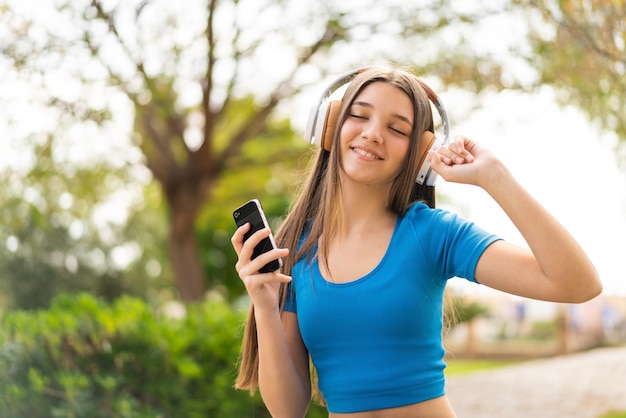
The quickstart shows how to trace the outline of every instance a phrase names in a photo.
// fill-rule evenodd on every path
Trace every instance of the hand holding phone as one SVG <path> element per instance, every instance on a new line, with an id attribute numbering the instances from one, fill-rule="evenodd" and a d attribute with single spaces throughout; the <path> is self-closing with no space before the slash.
<path id="1" fill-rule="evenodd" d="M 256 232 L 269 226 L 263 210 L 259 200 L 253 199 L 233 211 L 233 217 L 237 226 L 240 227 L 246 223 L 250 223 L 250 229 L 244 234 L 244 242 Z M 264 253 L 277 248 L 272 233 L 258 243 L 253 250 L 252 260 Z M 258 271 L 261 273 L 273 272 L 283 267 L 282 259 L 278 258 L 269 262 Z"/>

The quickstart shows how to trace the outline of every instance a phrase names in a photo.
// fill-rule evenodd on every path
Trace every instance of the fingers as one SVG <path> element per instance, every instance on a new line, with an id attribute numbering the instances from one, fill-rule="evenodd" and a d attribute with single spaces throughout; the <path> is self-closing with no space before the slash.
<path id="1" fill-rule="evenodd" d="M 474 157 L 470 151 L 466 148 L 466 144 L 471 143 L 468 139 L 462 136 L 457 136 L 454 141 L 445 146 L 440 147 L 437 151 L 440 157 L 441 162 L 449 166 L 457 164 L 462 164 L 474 162 Z"/>
<path id="2" fill-rule="evenodd" d="M 428 156 L 430 163 L 431 167 L 440 175 L 446 179 L 447 177 L 447 173 L 452 165 L 450 158 L 444 156 L 438 149 L 438 151 L 428 150 Z"/>
<path id="3" fill-rule="evenodd" d="M 251 249 L 248 256 L 246 250 L 243 250 L 235 266 L 235 268 L 241 278 L 248 275 L 258 274 L 261 268 L 270 262 L 279 258 L 285 257 L 289 254 L 289 250 L 285 248 L 281 249 L 274 249 L 264 253 L 253 259 L 251 257 L 252 251 Z"/>
<path id="4" fill-rule="evenodd" d="M 476 185 L 482 187 L 486 186 L 486 182 L 490 181 L 501 172 L 502 165 L 495 155 L 475 142 L 464 136 L 458 136 L 450 143 L 441 147 L 435 151 L 429 151 L 429 157 L 432 169 L 445 180 L 450 182 Z"/>
<path id="5" fill-rule="evenodd" d="M 243 246 L 245 233 L 247 233 L 251 226 L 250 223 L 246 223 L 237 229 L 231 238 L 231 243 L 237 254 L 239 256 Z"/>
<path id="6" fill-rule="evenodd" d="M 247 223 L 238 228 L 231 238 L 231 242 L 238 256 L 238 260 L 235 266 L 235 268 L 241 278 L 250 275 L 257 274 L 260 269 L 268 263 L 279 258 L 288 256 L 289 249 L 273 249 L 264 253 L 253 259 L 254 248 L 264 239 L 268 237 L 271 233 L 270 228 L 265 228 L 257 231 L 244 241 L 244 237 L 250 228 L 250 224 Z"/>
<path id="7" fill-rule="evenodd" d="M 472 181 L 472 177 L 476 167 L 474 164 L 468 165 L 476 160 L 468 148 L 473 149 L 474 145 L 470 140 L 462 136 L 457 136 L 454 141 L 446 145 L 442 146 L 436 151 L 429 151 L 429 155 L 431 166 L 435 172 L 447 181 L 462 183 L 468 183 Z"/>
<path id="8" fill-rule="evenodd" d="M 243 276 L 241 279 L 245 286 L 249 294 L 251 294 L 255 291 L 259 290 L 268 285 L 280 283 L 288 283 L 292 280 L 291 276 L 276 272 L 272 273 L 267 273 Z"/>
<path id="9" fill-rule="evenodd" d="M 282 283 L 288 283 L 293 279 L 278 270 L 273 272 L 265 273 L 259 273 L 260 269 L 269 262 L 288 255 L 290 251 L 286 248 L 278 249 L 274 248 L 253 258 L 254 249 L 261 241 L 269 236 L 271 232 L 269 228 L 265 228 L 256 232 L 244 240 L 245 235 L 250 231 L 250 224 L 245 224 L 237 229 L 231 238 L 231 242 L 238 256 L 235 268 L 249 295 L 257 313 L 262 311 L 273 312 L 278 312 L 279 300 L 279 290 Z"/>

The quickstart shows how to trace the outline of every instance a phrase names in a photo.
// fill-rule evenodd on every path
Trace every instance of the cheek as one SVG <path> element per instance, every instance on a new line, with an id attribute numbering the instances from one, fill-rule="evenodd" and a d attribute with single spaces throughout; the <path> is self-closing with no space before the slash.
<path id="1" fill-rule="evenodd" d="M 409 141 L 405 138 L 403 139 L 399 139 L 394 145 L 394 149 L 396 150 L 395 155 L 396 153 L 397 158 L 403 161 L 407 159 L 408 157 L 410 145 Z"/>
<path id="2" fill-rule="evenodd" d="M 397 174 L 404 170 L 408 169 L 409 147 L 408 143 L 403 144 L 397 144 L 395 156 L 397 167 Z"/>
<path id="3" fill-rule="evenodd" d="M 339 133 L 338 141 L 336 147 L 339 154 L 340 159 L 343 157 L 349 145 L 358 134 L 355 130 L 353 124 L 352 126 L 348 124 L 344 124 Z"/>
<path id="4" fill-rule="evenodd" d="M 349 140 L 359 133 L 356 124 L 352 123 L 348 120 L 346 120 L 343 124 L 340 129 L 339 141 L 341 142 Z"/>

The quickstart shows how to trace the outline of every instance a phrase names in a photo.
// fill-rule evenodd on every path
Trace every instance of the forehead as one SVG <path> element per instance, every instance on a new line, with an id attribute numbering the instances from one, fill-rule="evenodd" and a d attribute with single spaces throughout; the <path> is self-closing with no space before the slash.
<path id="1" fill-rule="evenodd" d="M 412 122 L 413 118 L 414 108 L 413 104 L 408 94 L 400 88 L 388 82 L 376 81 L 366 86 L 357 94 L 352 103 L 355 105 L 363 106 L 394 115 L 400 116 Z"/>

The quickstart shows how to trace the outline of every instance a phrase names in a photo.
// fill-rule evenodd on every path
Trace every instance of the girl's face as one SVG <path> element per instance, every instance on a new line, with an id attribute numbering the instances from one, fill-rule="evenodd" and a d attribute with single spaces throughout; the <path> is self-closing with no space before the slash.
<path id="1" fill-rule="evenodd" d="M 386 82 L 374 82 L 363 89 L 355 98 L 350 107 L 346 118 L 341 128 L 340 134 L 341 166 L 343 174 L 353 181 L 370 186 L 390 186 L 402 167 L 408 152 L 413 124 L 413 108 L 410 98 L 400 89 Z"/>

